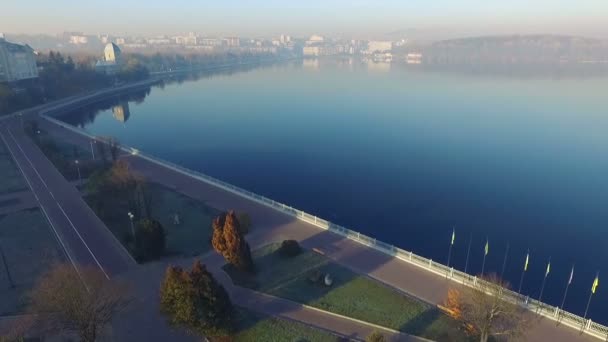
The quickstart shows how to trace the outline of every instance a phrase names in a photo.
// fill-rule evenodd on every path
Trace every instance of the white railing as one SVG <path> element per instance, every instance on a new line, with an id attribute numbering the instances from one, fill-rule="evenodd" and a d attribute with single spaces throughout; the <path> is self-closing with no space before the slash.
<path id="1" fill-rule="evenodd" d="M 303 221 L 332 232 L 419 267 L 456 282 L 470 287 L 474 287 L 486 282 L 484 280 L 413 253 L 352 230 L 343 227 L 289 206 L 225 182 L 197 171 L 191 170 L 171 162 L 149 155 L 131 147 L 121 146 L 122 151 L 138 156 L 151 162 L 176 171 L 207 183 L 279 211 Z M 608 327 L 550 305 L 522 295 L 508 289 L 504 289 L 503 293 L 506 299 L 519 304 L 533 312 L 594 337 L 604 339 L 608 338 Z M 83 130 L 43 114 L 40 115 L 46 119 L 69 130 L 96 140 L 101 139 Z"/>

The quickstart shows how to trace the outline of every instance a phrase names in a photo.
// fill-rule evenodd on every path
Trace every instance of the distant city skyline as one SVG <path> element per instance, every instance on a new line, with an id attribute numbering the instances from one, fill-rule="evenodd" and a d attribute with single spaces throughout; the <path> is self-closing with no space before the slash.
<path id="1" fill-rule="evenodd" d="M 235 0 L 217 1 L 174 0 L 170 2 L 154 0 L 144 2 L 124 0 L 107 0 L 100 4 L 59 0 L 51 2 L 44 0 L 33 0 L 26 2 L 11 1 L 3 5 L 3 18 L 0 32 L 53 35 L 65 31 L 82 31 L 90 34 L 103 33 L 118 35 L 146 35 L 175 34 L 193 31 L 206 35 L 266 36 L 284 33 L 296 36 L 305 36 L 315 33 L 350 37 L 373 38 L 395 31 L 430 39 L 464 36 L 503 34 L 564 34 L 608 38 L 608 3 L 604 0 L 583 0 L 575 1 L 553 0 L 513 0 L 508 2 L 493 0 L 438 0 L 432 1 L 414 0 L 410 1 L 386 0 L 309 0 L 305 2 L 290 2 L 274 0 L 261 0 L 239 1 Z"/>

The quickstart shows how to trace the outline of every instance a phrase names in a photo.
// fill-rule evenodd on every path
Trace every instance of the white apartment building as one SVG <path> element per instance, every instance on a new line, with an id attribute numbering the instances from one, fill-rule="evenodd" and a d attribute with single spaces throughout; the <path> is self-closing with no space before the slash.
<path id="1" fill-rule="evenodd" d="M 8 42 L 0 35 L 0 82 L 13 82 L 26 79 L 38 78 L 38 71 L 35 57 L 33 49 L 28 45 L 22 45 Z"/>
<path id="2" fill-rule="evenodd" d="M 368 54 L 379 53 L 390 52 L 392 49 L 392 42 L 390 41 L 369 41 L 368 44 L 367 52 Z"/>

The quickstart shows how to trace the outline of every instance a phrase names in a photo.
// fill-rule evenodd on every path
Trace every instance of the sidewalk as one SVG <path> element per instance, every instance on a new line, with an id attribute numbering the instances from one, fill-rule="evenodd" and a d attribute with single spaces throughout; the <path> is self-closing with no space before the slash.
<path id="1" fill-rule="evenodd" d="M 149 181 L 156 182 L 171 188 L 220 210 L 233 210 L 248 212 L 254 225 L 251 229 L 256 233 L 251 236 L 250 244 L 254 246 L 273 241 L 279 241 L 285 239 L 295 239 L 300 241 L 303 246 L 320 250 L 336 261 L 360 273 L 365 274 L 397 289 L 432 304 L 441 304 L 446 297 L 448 288 L 458 284 L 408 263 L 381 253 L 368 247 L 334 234 L 270 208 L 186 175 L 161 166 L 136 156 L 123 156 L 128 159 L 133 169 L 145 176 Z M 577 330 L 562 326 L 556 326 L 555 322 L 543 318 L 540 323 L 532 328 L 527 337 L 529 341 L 598 341 L 587 335 L 580 335 Z M 86 146 L 88 142 L 87 138 L 57 126 L 53 129 L 53 124 L 47 123 L 46 126 L 56 133 L 68 136 Z"/>

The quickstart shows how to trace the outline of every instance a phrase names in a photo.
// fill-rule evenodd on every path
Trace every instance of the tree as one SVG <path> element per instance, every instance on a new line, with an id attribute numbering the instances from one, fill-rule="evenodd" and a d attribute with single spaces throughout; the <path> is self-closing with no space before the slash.
<path id="1" fill-rule="evenodd" d="M 136 254 L 140 259 L 144 260 L 159 259 L 163 254 L 166 247 L 166 236 L 165 231 L 160 222 L 152 219 L 143 219 L 139 221 L 138 220 L 135 231 L 135 244 Z"/>
<path id="2" fill-rule="evenodd" d="M 533 321 L 532 315 L 524 308 L 507 298 L 504 290 L 508 288 L 508 284 L 492 273 L 486 278 L 478 282 L 478 285 L 472 288 L 465 288 L 462 292 L 451 288 L 445 305 L 449 314 L 463 323 L 468 331 L 480 336 L 480 342 L 486 342 L 490 336 L 496 337 L 501 336 L 511 339 L 521 337 L 529 328 Z"/>
<path id="3" fill-rule="evenodd" d="M 110 137 L 107 141 L 112 159 L 113 163 L 117 161 L 120 149 L 120 144 L 118 140 L 112 137 Z"/>
<path id="4" fill-rule="evenodd" d="M 170 325 L 183 327 L 191 332 L 211 336 L 223 336 L 231 333 L 234 327 L 234 309 L 228 295 L 223 286 L 216 281 L 212 275 L 198 259 L 194 264 L 190 272 L 185 271 L 179 266 L 168 266 L 160 291 L 160 310 Z"/>
<path id="5" fill-rule="evenodd" d="M 379 332 L 375 330 L 371 334 L 366 337 L 366 342 L 385 342 L 386 340 L 384 336 Z"/>
<path id="6" fill-rule="evenodd" d="M 78 334 L 81 341 L 90 342 L 95 341 L 103 328 L 119 313 L 126 309 L 131 301 L 127 286 L 123 283 L 107 279 L 104 273 L 99 269 L 91 267 L 80 267 L 78 273 L 71 264 L 58 264 L 51 267 L 51 269 L 38 280 L 31 294 L 31 311 L 37 314 L 38 324 L 52 331 L 68 330 Z"/>
<path id="7" fill-rule="evenodd" d="M 284 240 L 278 250 L 278 252 L 281 256 L 286 257 L 294 257 L 301 253 L 301 248 L 297 241 L 295 240 Z"/>
<path id="8" fill-rule="evenodd" d="M 213 229 L 212 244 L 215 250 L 222 255 L 227 261 L 238 269 L 243 271 L 250 272 L 254 270 L 253 262 L 249 246 L 241 234 L 239 227 L 239 222 L 234 211 L 222 214 L 215 219 L 212 225 Z"/>

